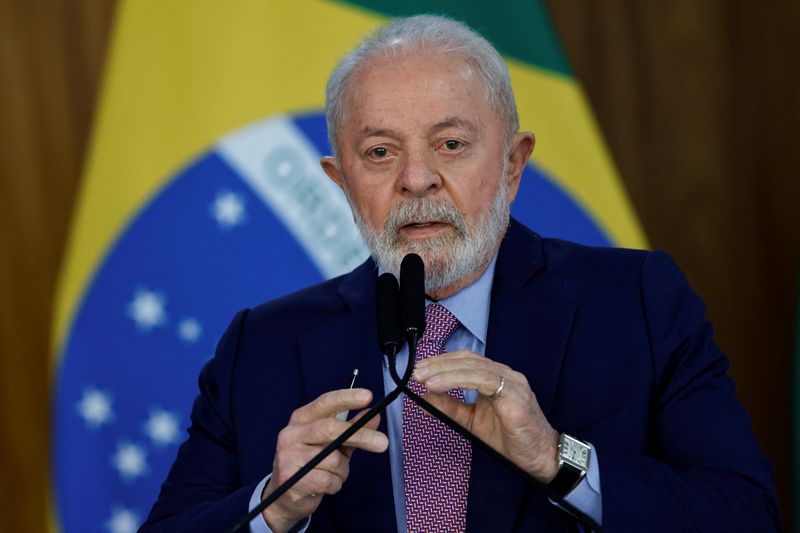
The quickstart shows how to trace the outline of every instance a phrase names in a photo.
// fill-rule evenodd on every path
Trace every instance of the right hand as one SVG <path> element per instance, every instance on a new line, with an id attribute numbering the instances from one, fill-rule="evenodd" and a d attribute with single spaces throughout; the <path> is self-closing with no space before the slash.
<path id="1" fill-rule="evenodd" d="M 338 412 L 366 407 L 372 401 L 372 394 L 368 389 L 355 388 L 328 392 L 294 411 L 287 426 L 279 433 L 273 465 L 272 475 L 262 494 L 262 500 L 285 481 L 351 425 L 352 421 L 347 422 L 338 420 L 334 417 Z M 373 452 L 384 452 L 388 447 L 388 437 L 377 430 L 380 416 L 376 416 L 348 440 L 300 480 L 262 513 L 271 530 L 276 533 L 287 531 L 298 522 L 311 515 L 319 505 L 324 494 L 336 494 L 341 488 L 349 473 L 349 460 L 353 450 L 357 448 Z M 363 417 L 364 411 L 354 418 Z"/>

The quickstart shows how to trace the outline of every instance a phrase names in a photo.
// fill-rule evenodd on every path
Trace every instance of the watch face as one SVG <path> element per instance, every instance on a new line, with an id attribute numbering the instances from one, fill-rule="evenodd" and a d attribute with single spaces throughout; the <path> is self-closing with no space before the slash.
<path id="1" fill-rule="evenodd" d="M 567 435 L 563 435 L 560 454 L 562 459 L 571 463 L 582 470 L 588 469 L 590 448 L 585 444 Z"/>

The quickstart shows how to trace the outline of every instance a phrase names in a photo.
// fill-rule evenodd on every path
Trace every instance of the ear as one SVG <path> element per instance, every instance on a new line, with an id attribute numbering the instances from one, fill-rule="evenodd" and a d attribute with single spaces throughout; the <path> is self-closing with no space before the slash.
<path id="1" fill-rule="evenodd" d="M 526 131 L 524 132 L 518 132 L 514 134 L 508 156 L 508 177 L 509 196 L 510 202 L 514 200 L 518 191 L 522 174 L 535 146 L 535 137 L 532 132 Z"/>
<path id="2" fill-rule="evenodd" d="M 331 156 L 325 156 L 320 159 L 320 164 L 323 170 L 333 182 L 337 184 L 346 193 L 346 186 L 344 177 L 339 168 L 338 162 L 336 158 Z"/>

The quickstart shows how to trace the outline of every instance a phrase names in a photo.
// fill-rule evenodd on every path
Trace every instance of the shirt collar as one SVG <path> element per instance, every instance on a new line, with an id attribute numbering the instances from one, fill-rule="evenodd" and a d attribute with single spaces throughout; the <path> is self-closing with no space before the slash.
<path id="1" fill-rule="evenodd" d="M 491 293 L 497 256 L 495 255 L 485 272 L 474 282 L 457 293 L 437 302 L 443 306 L 451 312 L 469 332 L 485 345 L 486 341 Z M 427 299 L 425 303 L 431 303 Z"/>

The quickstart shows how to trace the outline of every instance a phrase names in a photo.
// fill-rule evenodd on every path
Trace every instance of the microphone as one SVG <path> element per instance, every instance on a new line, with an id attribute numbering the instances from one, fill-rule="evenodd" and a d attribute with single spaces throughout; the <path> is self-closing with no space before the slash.
<path id="1" fill-rule="evenodd" d="M 401 350 L 404 340 L 400 317 L 400 291 L 397 279 L 393 274 L 387 272 L 378 277 L 376 288 L 376 315 L 378 344 L 381 352 L 389 357 L 393 357 Z"/>
<path id="2" fill-rule="evenodd" d="M 419 255 L 411 253 L 405 256 L 401 262 L 400 277 L 400 297 L 402 326 L 411 351 L 415 351 L 417 341 L 423 334 L 425 327 L 425 285 L 424 264 Z"/>

